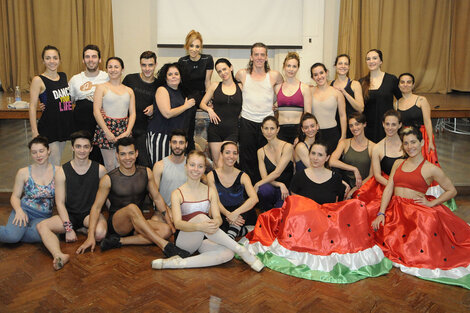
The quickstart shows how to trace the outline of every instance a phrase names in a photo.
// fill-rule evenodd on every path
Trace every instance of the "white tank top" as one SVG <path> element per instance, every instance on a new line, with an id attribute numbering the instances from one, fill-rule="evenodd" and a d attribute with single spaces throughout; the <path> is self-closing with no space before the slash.
<path id="1" fill-rule="evenodd" d="M 109 88 L 103 98 L 102 103 L 103 110 L 104 110 L 107 117 L 118 119 L 119 118 L 123 118 L 127 117 L 129 112 L 130 98 L 130 94 L 127 92 L 121 95 L 116 94 L 111 90 Z"/>
<path id="2" fill-rule="evenodd" d="M 246 74 L 245 82 L 243 85 L 242 96 L 243 94 L 243 102 L 241 114 L 241 117 L 254 122 L 261 123 L 266 116 L 274 115 L 273 108 L 274 92 L 270 82 L 269 71 L 263 81 L 256 81 L 252 79 L 250 74 Z"/>
<path id="3" fill-rule="evenodd" d="M 323 101 L 319 101 L 314 98 L 313 99 L 312 113 L 314 114 L 318 121 L 320 129 L 327 129 L 335 127 L 337 125 L 336 118 L 336 114 L 338 106 L 336 97 L 332 95 Z"/>

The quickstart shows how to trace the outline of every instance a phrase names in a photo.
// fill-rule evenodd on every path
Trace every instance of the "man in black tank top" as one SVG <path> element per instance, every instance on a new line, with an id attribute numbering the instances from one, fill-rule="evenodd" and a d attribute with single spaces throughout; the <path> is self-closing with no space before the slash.
<path id="1" fill-rule="evenodd" d="M 90 210 L 96 196 L 100 179 L 106 174 L 105 167 L 89 159 L 90 153 L 92 151 L 91 134 L 87 131 L 82 130 L 71 134 L 72 149 L 74 153 L 74 158 L 70 161 L 64 164 L 57 172 L 55 178 L 55 197 L 58 214 L 39 223 L 37 228 L 45 246 L 53 256 L 53 267 L 57 270 L 62 268 L 69 260 L 69 255 L 62 252 L 60 248 L 59 238 L 55 235 L 65 233 L 66 242 L 75 242 L 77 238 L 75 231 L 83 227 L 88 227 Z M 105 237 L 107 226 L 104 216 L 100 214 L 95 233 L 95 237 L 99 242 Z"/>
<path id="2" fill-rule="evenodd" d="M 135 165 L 138 154 L 135 145 L 135 139 L 131 137 L 126 137 L 118 140 L 116 144 L 116 151 L 119 167 L 111 171 L 101 179 L 95 201 L 91 209 L 88 237 L 86 241 L 77 249 L 77 253 L 84 253 L 89 246 L 93 252 L 96 243 L 95 231 L 101 209 L 107 198 L 110 202 L 108 225 L 108 236 L 101 243 L 101 250 L 104 251 L 124 245 L 141 245 L 154 243 L 161 248 L 167 257 L 178 255 L 182 257 L 189 257 L 189 252 L 178 248 L 167 240 L 175 230 L 171 220 L 171 216 L 161 196 L 156 187 L 152 172 L 149 168 Z M 165 216 L 166 224 L 159 213 L 148 220 L 142 215 L 142 205 L 147 192 L 151 195 L 155 205 L 160 212 L 166 212 Z"/>

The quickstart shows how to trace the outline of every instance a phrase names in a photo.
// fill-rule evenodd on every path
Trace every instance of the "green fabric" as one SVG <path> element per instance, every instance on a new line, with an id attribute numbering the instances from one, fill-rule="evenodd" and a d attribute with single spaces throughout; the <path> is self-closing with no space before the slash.
<path id="1" fill-rule="evenodd" d="M 470 275 L 465 276 L 458 279 L 446 278 L 427 278 L 419 276 L 416 276 L 422 279 L 440 283 L 459 286 L 468 289 L 470 289 Z"/>
<path id="2" fill-rule="evenodd" d="M 452 211 L 454 212 L 455 211 L 459 208 L 458 207 L 454 198 L 451 199 L 443 203 L 446 206 Z"/>
<path id="3" fill-rule="evenodd" d="M 384 258 L 381 262 L 375 265 L 368 265 L 356 270 L 352 270 L 342 264 L 337 263 L 330 272 L 325 272 L 311 269 L 306 265 L 302 265 L 296 266 L 284 258 L 275 255 L 268 250 L 265 254 L 259 253 L 258 256 L 266 266 L 276 271 L 289 275 L 305 279 L 314 280 L 331 283 L 340 283 L 338 284 L 352 283 L 368 277 L 377 277 L 388 273 L 392 267 L 392 263 L 388 258 Z"/>

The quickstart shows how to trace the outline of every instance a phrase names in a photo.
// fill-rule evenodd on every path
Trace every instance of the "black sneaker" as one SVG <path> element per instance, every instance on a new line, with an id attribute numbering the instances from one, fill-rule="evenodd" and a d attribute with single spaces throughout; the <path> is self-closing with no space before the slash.
<path id="1" fill-rule="evenodd" d="M 164 248 L 163 252 L 165 255 L 165 256 L 169 258 L 176 255 L 180 256 L 181 258 L 185 258 L 190 256 L 191 254 L 187 251 L 183 249 L 179 248 L 175 245 L 174 244 L 169 242 Z"/>
<path id="2" fill-rule="evenodd" d="M 112 249 L 116 248 L 120 248 L 122 246 L 120 242 L 120 236 L 116 234 L 113 234 L 108 237 L 104 238 L 101 242 L 100 247 L 101 245 L 101 251 L 103 252 Z"/>

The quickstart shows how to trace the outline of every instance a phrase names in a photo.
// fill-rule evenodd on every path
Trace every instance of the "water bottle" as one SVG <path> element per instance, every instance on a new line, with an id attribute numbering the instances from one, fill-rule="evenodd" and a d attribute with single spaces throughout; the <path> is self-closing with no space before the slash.
<path id="1" fill-rule="evenodd" d="M 21 101 L 21 91 L 19 86 L 16 86 L 15 91 L 15 101 Z"/>

